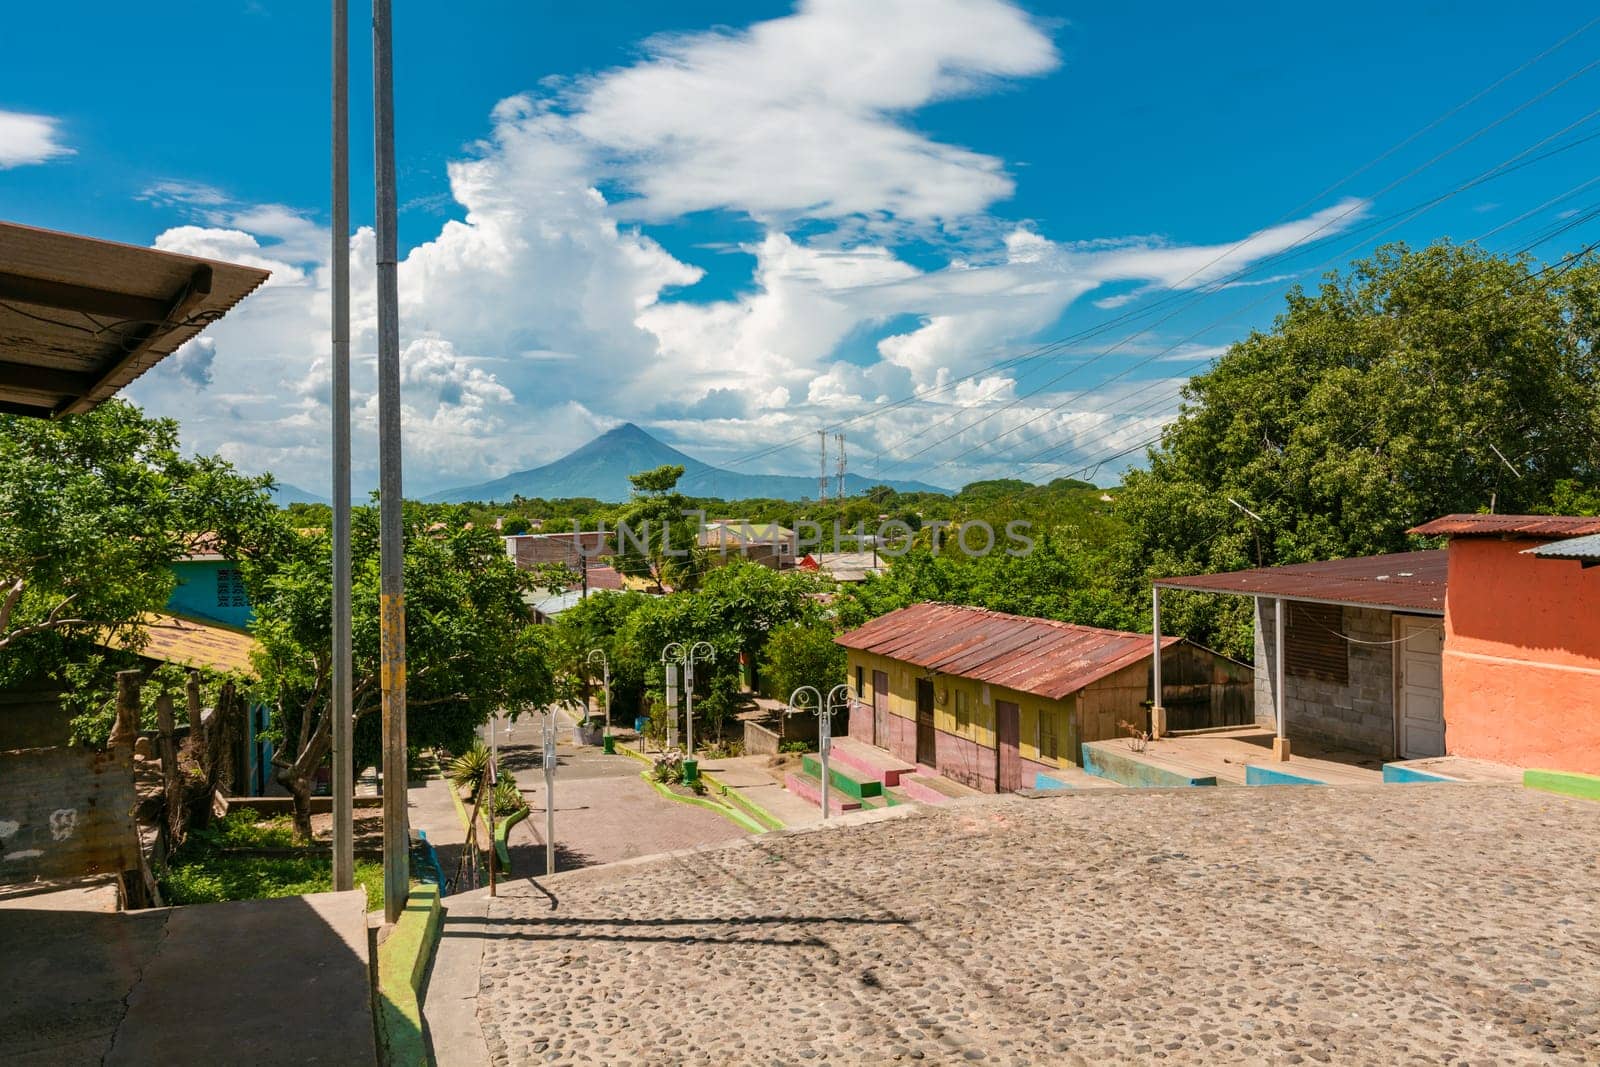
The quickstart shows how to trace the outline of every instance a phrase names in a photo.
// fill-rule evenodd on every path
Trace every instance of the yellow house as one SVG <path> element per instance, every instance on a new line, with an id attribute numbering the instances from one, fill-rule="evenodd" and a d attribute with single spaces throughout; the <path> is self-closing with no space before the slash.
<path id="1" fill-rule="evenodd" d="M 835 639 L 847 649 L 848 682 L 854 695 L 849 736 L 885 749 L 901 760 L 933 768 L 946 777 L 986 792 L 1034 788 L 1040 775 L 1082 762 L 1080 743 L 1127 735 L 1129 728 L 1146 729 L 1154 643 L 1151 635 L 1089 627 L 947 604 L 923 603 L 890 613 Z M 1190 725 L 1242 725 L 1253 721 L 1251 669 L 1183 638 L 1162 638 L 1163 706 L 1184 709 Z"/>

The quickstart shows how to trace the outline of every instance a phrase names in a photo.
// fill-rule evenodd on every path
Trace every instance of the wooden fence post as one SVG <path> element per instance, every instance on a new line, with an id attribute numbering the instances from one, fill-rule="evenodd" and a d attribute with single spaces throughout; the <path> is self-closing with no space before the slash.
<path id="1" fill-rule="evenodd" d="M 126 746 L 131 748 L 137 739 L 140 726 L 140 702 L 141 672 L 137 670 L 116 672 L 116 685 L 115 719 L 108 744 L 112 748 Z"/>

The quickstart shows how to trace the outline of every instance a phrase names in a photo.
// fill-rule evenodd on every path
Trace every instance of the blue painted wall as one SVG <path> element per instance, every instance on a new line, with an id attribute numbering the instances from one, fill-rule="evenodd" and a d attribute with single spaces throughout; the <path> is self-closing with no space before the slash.
<path id="1" fill-rule="evenodd" d="M 168 613 L 243 629 L 252 621 L 253 615 L 237 566 L 226 560 L 181 561 L 172 566 L 177 582 L 166 608 Z"/>
<path id="2" fill-rule="evenodd" d="M 1326 785 L 1323 781 L 1258 765 L 1246 765 L 1246 785 L 1251 786 L 1276 785 Z"/>
<path id="3" fill-rule="evenodd" d="M 1386 763 L 1382 770 L 1382 779 L 1384 783 L 1398 783 L 1402 784 L 1421 783 L 1454 782 L 1458 780 L 1408 767 L 1401 763 Z"/>

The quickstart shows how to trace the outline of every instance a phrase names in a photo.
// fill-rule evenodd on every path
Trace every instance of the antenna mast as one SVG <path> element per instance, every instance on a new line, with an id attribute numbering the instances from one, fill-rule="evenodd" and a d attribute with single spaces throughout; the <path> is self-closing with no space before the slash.
<path id="1" fill-rule="evenodd" d="M 824 428 L 818 430 L 820 451 L 819 482 L 819 490 L 818 503 L 825 503 L 827 499 L 829 482 L 828 467 L 828 447 L 827 432 Z"/>
<path id="2" fill-rule="evenodd" d="M 845 437 L 844 432 L 840 432 L 835 435 L 838 449 L 837 468 L 837 485 L 836 500 L 842 503 L 846 497 L 845 485 L 847 464 L 846 460 Z"/>

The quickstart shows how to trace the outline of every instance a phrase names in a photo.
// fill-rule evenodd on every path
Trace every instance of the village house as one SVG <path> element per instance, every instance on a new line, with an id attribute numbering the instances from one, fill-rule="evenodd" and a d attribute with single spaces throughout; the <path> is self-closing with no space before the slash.
<path id="1" fill-rule="evenodd" d="M 1449 594 L 1444 620 L 1442 675 L 1445 743 L 1449 754 L 1541 769 L 1600 773 L 1600 571 L 1591 567 L 1600 549 L 1600 518 L 1562 516 L 1450 515 L 1414 528 L 1413 534 L 1448 537 Z"/>
<path id="2" fill-rule="evenodd" d="M 609 561 L 615 554 L 613 535 L 605 530 L 561 533 L 508 535 L 503 538 L 508 558 L 520 569 L 529 570 L 547 564 L 564 565 L 578 575 L 578 589 L 583 590 L 619 590 L 629 587 L 627 580 Z M 546 595 L 560 591 L 542 590 Z"/>
<path id="3" fill-rule="evenodd" d="M 847 650 L 847 678 L 853 697 L 848 735 L 977 790 L 1000 793 L 1037 786 L 1041 777 L 1081 763 L 1083 742 L 1124 736 L 1147 723 L 1155 648 L 1151 635 L 1096 628 L 940 603 L 920 603 L 883 616 L 835 639 Z M 1250 668 L 1186 640 L 1171 636 L 1161 640 L 1163 705 L 1188 729 L 1249 723 L 1252 719 Z"/>
<path id="4" fill-rule="evenodd" d="M 1288 759 L 1294 739 L 1391 760 L 1445 755 L 1441 662 L 1447 571 L 1446 552 L 1434 550 L 1161 579 L 1153 582 L 1156 628 L 1159 633 L 1161 596 L 1166 589 L 1249 596 L 1254 602 L 1255 720 L 1277 732 L 1276 757 Z"/>
<path id="5" fill-rule="evenodd" d="M 796 532 L 776 523 L 751 523 L 742 519 L 715 519 L 705 524 L 698 538 L 699 545 L 725 557 L 735 555 L 773 569 L 790 569 L 798 564 Z"/>

